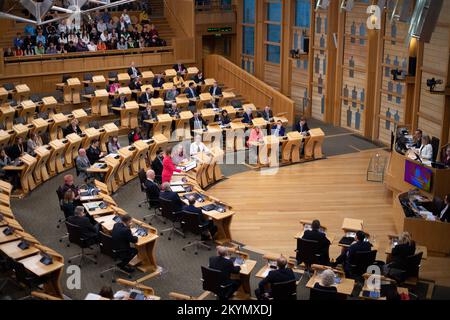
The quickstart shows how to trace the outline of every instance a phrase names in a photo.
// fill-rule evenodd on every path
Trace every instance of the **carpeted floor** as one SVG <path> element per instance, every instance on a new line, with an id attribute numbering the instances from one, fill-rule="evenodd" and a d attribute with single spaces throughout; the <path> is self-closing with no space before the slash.
<path id="1" fill-rule="evenodd" d="M 208 264 L 208 257 L 214 254 L 214 245 L 212 251 L 200 250 L 198 255 L 194 255 L 193 250 L 182 251 L 181 248 L 195 236 L 189 235 L 186 240 L 175 234 L 169 242 L 166 233 L 157 240 L 157 263 L 163 270 L 161 275 L 144 283 L 154 288 L 156 293 L 164 299 L 168 299 L 168 293 L 174 291 L 194 296 L 202 294 L 200 266 Z M 56 189 L 62 182 L 62 174 L 40 186 L 24 199 L 20 200 L 14 200 L 12 204 L 13 211 L 23 227 L 40 241 L 63 255 L 66 260 L 73 255 L 78 254 L 80 250 L 74 245 L 67 247 L 66 242 L 60 243 L 59 239 L 65 232 L 64 226 L 60 229 L 56 228 L 57 220 L 63 216 L 59 209 L 56 193 Z M 81 268 L 81 289 L 69 290 L 66 285 L 67 274 L 63 275 L 62 284 L 65 295 L 72 299 L 82 299 L 90 292 L 97 293 L 103 285 L 112 285 L 113 289 L 118 290 L 119 286 L 111 283 L 109 276 L 100 279 L 99 273 L 111 265 L 111 259 L 98 253 L 98 265 L 88 263 Z M 329 156 L 376 148 L 377 146 L 363 139 L 353 135 L 346 130 L 311 121 L 311 127 L 322 127 L 327 135 L 339 135 L 325 139 L 324 148 L 324 155 Z M 137 179 L 120 188 L 113 197 L 120 206 L 134 217 L 140 219 L 150 212 L 145 208 L 139 208 L 138 203 L 144 199 L 144 194 L 141 193 Z M 0 298 L 17 298 L 23 296 L 25 292 L 18 290 L 16 285 L 9 283 L 0 292 Z M 223 174 L 227 177 L 250 169 L 242 164 L 231 165 L 225 164 L 221 166 Z M 263 266 L 264 262 L 261 254 L 247 251 L 252 259 L 257 261 L 253 275 Z M 308 299 L 309 293 L 303 281 L 298 287 L 298 299 Z M 448 297 L 450 288 L 436 287 L 435 292 L 435 298 Z M 160 231 L 168 226 L 154 218 L 153 225 Z M 253 290 L 257 287 L 258 279 L 251 277 L 251 286 Z M 143 273 L 135 272 L 134 278 L 142 277 Z M 122 144 L 126 145 L 126 138 L 121 138 Z M 65 173 L 74 173 L 74 169 Z M 93 249 L 98 252 L 98 247 Z M 419 296 L 424 297 L 424 293 Z"/>

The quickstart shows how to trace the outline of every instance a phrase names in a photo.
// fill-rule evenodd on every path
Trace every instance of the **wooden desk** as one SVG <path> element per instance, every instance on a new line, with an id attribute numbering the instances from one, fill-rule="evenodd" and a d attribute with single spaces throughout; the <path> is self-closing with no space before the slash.
<path id="1" fill-rule="evenodd" d="M 119 184 L 122 185 L 128 182 L 137 176 L 133 173 L 132 168 L 132 164 L 134 156 L 137 151 L 137 149 L 131 150 L 134 149 L 131 146 L 120 148 L 118 152 L 121 158 L 120 160 L 120 164 L 118 170 L 118 176 Z"/>
<path id="2" fill-rule="evenodd" d="M 279 147 L 280 141 L 279 137 L 274 136 L 270 135 L 263 138 L 263 143 L 258 145 L 259 152 L 258 153 L 258 163 L 260 166 L 279 167 Z"/>
<path id="3" fill-rule="evenodd" d="M 233 92 L 227 91 L 223 91 L 222 96 L 219 100 L 219 106 L 226 106 L 230 105 L 232 101 L 236 96 Z"/>
<path id="4" fill-rule="evenodd" d="M 53 121 L 50 124 L 49 132 L 50 134 L 50 140 L 62 139 L 64 137 L 63 130 L 66 127 L 68 123 L 68 117 L 62 113 L 57 113 L 59 114 L 55 114 L 50 117 Z"/>
<path id="5" fill-rule="evenodd" d="M 192 112 L 190 111 L 183 111 L 179 113 L 179 118 L 175 120 L 175 135 L 176 139 L 186 140 L 190 140 L 191 139 L 190 126 L 190 120 L 193 116 Z"/>
<path id="6" fill-rule="evenodd" d="M 20 84 L 15 86 L 14 100 L 16 100 L 17 104 L 20 104 L 21 102 L 29 99 L 31 92 L 30 88 L 25 84 Z"/>
<path id="7" fill-rule="evenodd" d="M 251 296 L 252 292 L 251 290 L 250 283 L 251 274 L 255 267 L 257 263 L 256 261 L 248 259 L 246 259 L 244 265 L 243 263 L 240 267 L 241 269 L 239 274 L 239 278 L 241 282 L 241 285 L 236 293 L 236 296 L 240 298 L 247 299 Z"/>
<path id="8" fill-rule="evenodd" d="M 15 115 L 16 110 L 13 108 L 8 104 L 4 104 L 0 106 L 0 124 L 3 124 L 4 128 L 8 130 L 12 129 L 14 121 Z"/>
<path id="9" fill-rule="evenodd" d="M 222 149 L 222 135 L 223 129 L 218 125 L 208 125 L 207 127 L 207 131 L 199 130 L 194 130 L 194 134 L 197 135 L 197 134 L 202 135 L 202 141 L 209 149 L 218 148 Z"/>
<path id="10" fill-rule="evenodd" d="M 262 118 L 254 118 L 252 121 L 253 126 L 256 127 L 265 128 L 267 126 L 268 122 Z"/>
<path id="11" fill-rule="evenodd" d="M 231 152 L 236 151 L 245 150 L 245 128 L 246 128 L 245 124 L 240 121 L 232 121 L 230 124 L 230 130 L 226 130 L 226 151 Z"/>
<path id="12" fill-rule="evenodd" d="M 9 242 L 14 241 L 21 238 L 20 236 L 15 233 L 15 232 L 10 235 L 6 235 L 3 233 L 6 228 L 7 230 L 8 226 L 2 226 L 4 227 L 0 227 L 0 244 L 3 244 Z"/>
<path id="13" fill-rule="evenodd" d="M 75 133 L 73 133 L 66 136 L 66 140 L 68 140 L 68 145 L 65 153 L 64 154 L 64 161 L 65 159 L 64 166 L 66 168 L 72 168 L 75 164 L 75 160 L 78 156 L 78 151 L 80 147 L 82 142 L 82 138 L 78 135 Z"/>
<path id="14" fill-rule="evenodd" d="M 163 134 L 170 142 L 171 138 L 171 127 L 173 119 L 172 118 L 169 114 L 161 114 L 157 115 L 158 122 L 154 125 L 153 131 L 154 135 L 159 134 Z"/>
<path id="15" fill-rule="evenodd" d="M 209 123 L 215 122 L 214 121 L 216 115 L 216 113 L 213 109 L 209 108 L 205 108 L 200 111 L 202 118 Z"/>
<path id="16" fill-rule="evenodd" d="M 123 87 L 127 86 L 131 79 L 129 74 L 127 73 L 121 73 L 117 74 L 117 79 L 120 84 L 121 87 Z"/>
<path id="17" fill-rule="evenodd" d="M 215 242 L 222 245 L 228 243 L 232 242 L 231 227 L 232 219 L 235 212 L 230 210 L 228 210 L 222 213 L 216 212 L 215 211 L 211 212 L 203 211 L 204 215 L 212 219 L 218 230 L 215 236 Z"/>
<path id="18" fill-rule="evenodd" d="M 73 117 L 78 120 L 79 126 L 82 131 L 84 131 L 86 128 L 88 118 L 88 114 L 86 113 L 84 109 L 75 109 L 77 110 L 73 110 L 72 113 Z"/>
<path id="19" fill-rule="evenodd" d="M 142 169 L 146 172 L 149 168 L 147 164 L 147 157 L 150 146 L 151 145 L 142 140 L 138 140 L 133 144 L 136 149 L 136 151 L 133 159 L 132 166 L 133 175 L 138 175 L 139 171 Z"/>
<path id="20" fill-rule="evenodd" d="M 18 261 L 23 264 L 25 268 L 39 277 L 47 276 L 48 280 L 44 285 L 44 292 L 48 294 L 62 298 L 62 289 L 60 285 L 60 281 L 62 274 L 64 265 L 63 262 L 57 261 L 54 256 L 52 265 L 45 265 L 40 262 L 41 256 L 40 254 L 36 254 L 27 258 Z"/>
<path id="21" fill-rule="evenodd" d="M 154 73 L 151 71 L 143 71 L 141 74 L 141 78 L 143 83 L 147 84 L 151 84 L 154 78 Z"/>
<path id="22" fill-rule="evenodd" d="M 91 101 L 91 107 L 92 113 L 93 115 L 108 116 L 109 112 L 108 111 L 108 102 L 109 96 L 108 92 L 104 89 L 100 90 L 97 90 L 94 92 L 94 96 L 92 96 Z"/>
<path id="23" fill-rule="evenodd" d="M 90 84 L 97 90 L 101 89 L 105 89 L 106 85 L 106 80 L 103 75 L 97 75 L 92 77 L 92 80 Z"/>
<path id="24" fill-rule="evenodd" d="M 67 83 L 62 85 L 64 96 L 64 102 L 66 103 L 70 103 L 77 104 L 81 103 L 81 98 L 80 93 L 82 85 L 79 79 L 77 78 L 69 78 L 68 80 L 67 78 Z"/>
<path id="25" fill-rule="evenodd" d="M 204 109 L 203 108 L 205 104 L 210 102 L 212 98 L 212 95 L 208 92 L 203 92 L 205 93 L 201 93 L 198 100 L 196 100 L 197 107 L 197 111 L 198 110 Z"/>
<path id="26" fill-rule="evenodd" d="M 26 120 L 24 121 L 27 123 L 31 123 L 34 117 L 34 116 L 36 109 L 36 104 L 31 100 L 25 100 L 20 103 L 20 110 L 18 113 L 19 117 L 21 117 Z"/>
<path id="27" fill-rule="evenodd" d="M 177 106 L 180 110 L 184 110 L 183 109 L 188 107 L 189 105 L 189 100 L 185 94 L 181 94 L 183 95 L 180 95 L 175 98 L 175 103 L 176 101 Z"/>
<path id="28" fill-rule="evenodd" d="M 31 133 L 34 133 L 40 136 L 47 132 L 49 126 L 49 122 L 48 121 L 41 118 L 37 118 L 32 121 L 32 125 L 35 126 L 31 129 Z"/>
<path id="29" fill-rule="evenodd" d="M 283 144 L 282 149 L 282 161 L 285 163 L 296 163 L 300 162 L 300 156 L 301 144 L 303 140 L 304 136 L 299 133 L 300 132 L 295 131 L 287 133 L 287 143 Z"/>
<path id="30" fill-rule="evenodd" d="M 35 188 L 36 186 L 33 176 L 33 173 L 37 162 L 36 158 L 33 157 L 27 154 L 25 154 L 20 157 L 20 159 L 23 163 L 23 165 L 17 166 L 4 166 L 3 169 L 7 171 L 16 171 L 20 172 L 20 180 L 22 191 L 22 196 L 25 195 Z"/>
<path id="31" fill-rule="evenodd" d="M 15 138 L 21 137 L 22 138 L 26 141 L 26 139 L 29 133 L 30 129 L 31 128 L 27 125 L 23 125 L 25 124 L 18 123 L 13 126 L 13 129 L 15 133 Z M 30 126 L 32 127 L 31 123 Z"/>
<path id="32" fill-rule="evenodd" d="M 50 157 L 51 152 L 48 148 L 48 146 L 42 146 L 35 149 L 36 156 L 37 162 L 34 171 L 33 175 L 35 181 L 38 185 L 46 181 L 50 178 L 47 169 L 47 164 L 48 160 Z"/>
<path id="33" fill-rule="evenodd" d="M 163 115 L 164 109 L 165 104 L 163 99 L 161 98 L 152 98 L 150 102 L 153 111 L 154 110 L 157 114 L 161 115 L 162 113 Z"/>
<path id="34" fill-rule="evenodd" d="M 101 151 L 106 153 L 108 151 L 107 146 L 108 142 L 111 137 L 118 136 L 119 132 L 119 128 L 113 123 L 106 123 L 108 124 L 104 124 L 102 129 L 100 129 L 101 133 L 100 140 L 100 147 Z"/>
<path id="35" fill-rule="evenodd" d="M 156 155 L 159 149 L 164 150 L 169 141 L 169 140 L 165 135 L 161 134 L 154 134 L 152 140 L 153 138 L 154 143 L 151 146 L 149 150 L 149 160 L 152 161 L 156 158 Z"/>
<path id="36" fill-rule="evenodd" d="M 111 205 L 110 207 L 109 205 L 105 208 L 103 209 L 97 206 L 103 202 L 104 201 L 92 201 L 94 202 L 83 203 L 83 205 L 87 213 L 91 216 L 95 218 L 95 217 L 109 214 L 114 212 L 114 210 Z M 93 208 L 90 206 L 95 206 L 95 209 L 93 210 L 89 210 L 89 208 Z"/>
<path id="37" fill-rule="evenodd" d="M 0 105 L 2 105 L 7 102 L 7 99 L 9 94 L 7 90 L 3 87 L 0 87 Z"/>
<path id="38" fill-rule="evenodd" d="M 139 111 L 139 107 L 136 101 L 128 101 L 125 103 L 125 107 L 120 109 L 121 119 L 121 126 L 127 128 L 133 129 L 138 127 L 138 118 L 137 118 Z"/>
<path id="39" fill-rule="evenodd" d="M 234 106 L 228 105 L 226 106 L 224 106 L 220 109 L 222 110 L 226 110 L 231 120 L 234 120 L 236 117 L 237 112 L 236 108 L 232 107 Z"/>
<path id="40" fill-rule="evenodd" d="M 57 105 L 57 101 L 53 96 L 50 96 L 42 98 L 42 103 L 39 108 L 41 113 L 48 113 L 49 115 L 50 116 L 56 113 Z"/>
<path id="41" fill-rule="evenodd" d="M 322 150 L 322 146 L 325 135 L 321 128 L 317 128 L 316 129 L 312 129 L 308 132 L 310 133 L 309 139 L 305 146 L 304 153 L 305 151 L 305 159 L 309 160 L 310 159 L 314 158 L 315 159 L 320 159 L 323 157 Z"/>
<path id="42" fill-rule="evenodd" d="M 341 279 L 339 284 L 337 284 L 333 285 L 337 288 L 337 292 L 343 294 L 347 295 L 351 295 L 353 291 L 355 283 L 356 282 L 352 279 L 346 278 L 339 278 Z M 312 289 L 316 283 L 320 282 L 320 275 L 316 272 L 310 279 L 307 283 L 305 287 Z"/>
<path id="43" fill-rule="evenodd" d="M 138 242 L 134 245 L 138 251 L 137 255 L 131 262 L 130 260 L 130 265 L 135 266 L 142 272 L 148 273 L 156 271 L 158 267 L 156 261 L 156 240 L 160 237 L 156 234 L 151 232 L 150 226 L 140 223 L 143 228 L 147 229 L 148 235 L 143 237 L 138 236 Z M 135 235 L 136 228 L 132 228 L 133 235 Z"/>
<path id="44" fill-rule="evenodd" d="M 39 249 L 31 245 L 30 245 L 28 249 L 23 250 L 18 247 L 18 246 L 21 242 L 21 240 L 17 240 L 5 243 L 4 243 L 0 245 L 0 251 L 1 251 L 6 255 L 15 260 L 17 260 L 22 259 L 35 254 L 39 252 Z"/>
<path id="45" fill-rule="evenodd" d="M 82 148 L 87 149 L 88 149 L 91 144 L 93 140 L 99 140 L 101 134 L 100 130 L 93 127 L 89 128 L 87 128 L 83 133 L 82 135 L 84 139 L 82 142 Z"/>
<path id="46" fill-rule="evenodd" d="M 345 232 L 352 232 L 363 231 L 363 220 L 358 219 L 344 218 L 343 223 L 341 229 Z"/>
<path id="47" fill-rule="evenodd" d="M 171 81 L 177 74 L 176 70 L 174 69 L 166 69 L 164 72 L 165 77 L 166 81 Z"/>
<path id="48" fill-rule="evenodd" d="M 118 97 L 119 96 L 121 95 L 125 95 L 125 96 L 128 100 L 129 101 L 131 100 L 131 96 L 132 94 L 131 90 L 128 86 L 124 86 L 124 87 L 119 88 L 117 92 Z"/>
<path id="49" fill-rule="evenodd" d="M 47 165 L 48 172 L 50 176 L 53 176 L 64 171 L 64 167 L 62 162 L 61 159 L 67 145 L 63 143 L 62 140 L 52 140 L 49 144 L 50 148 L 51 146 L 52 151 L 48 160 Z"/>
<path id="50" fill-rule="evenodd" d="M 197 67 L 189 67 L 188 66 L 187 71 L 185 79 L 186 80 L 190 79 L 199 73 L 199 71 Z"/>

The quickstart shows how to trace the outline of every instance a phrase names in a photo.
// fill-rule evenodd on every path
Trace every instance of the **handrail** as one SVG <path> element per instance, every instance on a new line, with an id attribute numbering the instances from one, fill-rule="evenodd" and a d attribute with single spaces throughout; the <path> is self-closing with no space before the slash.
<path id="1" fill-rule="evenodd" d="M 188 34 L 185 29 L 183 25 L 180 21 L 178 17 L 173 11 L 170 7 L 167 2 L 167 0 L 163 0 L 164 6 L 164 7 L 168 9 L 173 17 L 174 17 L 177 22 L 178 25 L 182 30 L 185 36 L 188 36 Z"/>
<path id="2" fill-rule="evenodd" d="M 150 53 L 169 52 L 174 50 L 173 46 L 166 46 L 162 47 L 157 47 L 137 48 L 122 50 L 110 50 L 90 52 L 75 52 L 71 53 L 51 54 L 35 55 L 31 56 L 9 57 L 5 57 L 4 60 L 5 63 L 12 63 L 32 61 L 53 60 L 60 60 L 78 58 L 102 56 L 108 56 L 129 54 L 142 53 Z"/>

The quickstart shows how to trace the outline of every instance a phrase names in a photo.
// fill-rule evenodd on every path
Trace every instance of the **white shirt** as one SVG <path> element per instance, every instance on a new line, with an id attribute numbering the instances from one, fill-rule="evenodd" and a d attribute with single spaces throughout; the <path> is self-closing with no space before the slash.
<path id="1" fill-rule="evenodd" d="M 127 23 L 129 25 L 131 24 L 131 20 L 129 15 L 127 14 L 122 14 L 122 16 L 126 24 Z"/>
<path id="2" fill-rule="evenodd" d="M 97 46 L 94 44 L 89 43 L 87 46 L 87 47 L 90 52 L 94 52 L 97 51 Z"/>
<path id="3" fill-rule="evenodd" d="M 442 218 L 444 214 L 447 210 L 449 206 L 448 203 L 441 212 L 440 217 L 439 215 L 439 219 L 443 219 Z"/>
<path id="4" fill-rule="evenodd" d="M 432 144 L 428 144 L 424 146 L 422 145 L 420 149 L 419 148 L 420 154 L 420 156 L 422 160 L 431 160 L 433 155 L 433 149 L 431 145 Z"/>
<path id="5" fill-rule="evenodd" d="M 201 143 L 193 142 L 190 147 L 190 155 L 193 156 L 201 152 L 209 153 L 209 150 L 205 145 L 204 143 L 200 142 Z"/>

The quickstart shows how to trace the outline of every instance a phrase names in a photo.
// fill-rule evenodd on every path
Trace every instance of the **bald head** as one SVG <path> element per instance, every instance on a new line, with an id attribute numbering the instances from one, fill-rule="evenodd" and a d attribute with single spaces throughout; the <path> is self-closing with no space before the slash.
<path id="1" fill-rule="evenodd" d="M 64 183 L 68 185 L 74 184 L 73 183 L 74 179 L 73 176 L 73 175 L 68 174 L 70 175 L 65 175 L 64 178 Z"/>
<path id="2" fill-rule="evenodd" d="M 86 150 L 82 148 L 81 149 L 80 148 L 78 152 L 79 154 L 79 155 L 83 157 L 86 156 Z"/>
<path id="3" fill-rule="evenodd" d="M 146 174 L 147 179 L 154 180 L 155 176 L 155 172 L 154 171 L 150 169 L 150 170 L 147 171 Z"/>
<path id="4" fill-rule="evenodd" d="M 162 185 L 162 189 L 165 191 L 171 191 L 170 183 L 168 182 L 164 182 Z"/>
<path id="5" fill-rule="evenodd" d="M 223 257 L 227 256 L 228 252 L 228 249 L 226 247 L 222 246 L 217 246 L 217 253 L 218 255 Z"/>

